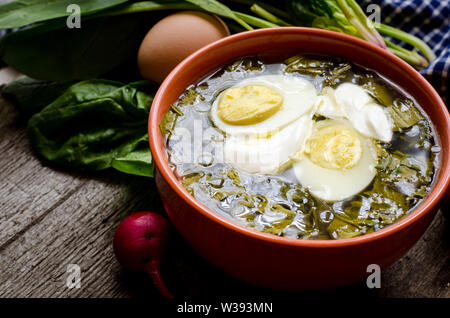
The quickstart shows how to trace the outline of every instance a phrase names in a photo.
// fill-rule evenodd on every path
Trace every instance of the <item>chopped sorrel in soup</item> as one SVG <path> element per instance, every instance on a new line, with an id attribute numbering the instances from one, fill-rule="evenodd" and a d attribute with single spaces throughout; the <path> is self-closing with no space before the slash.
<path id="1" fill-rule="evenodd" d="M 342 59 L 319 56 L 297 55 L 278 63 L 266 63 L 262 58 L 250 57 L 234 61 L 187 89 L 166 114 L 160 125 L 167 144 L 167 161 L 183 186 L 194 198 L 216 213 L 240 225 L 263 232 L 285 237 L 303 239 L 339 239 L 355 237 L 377 231 L 403 218 L 422 202 L 430 191 L 439 165 L 440 149 L 432 123 L 417 103 L 398 87 L 375 72 Z"/>

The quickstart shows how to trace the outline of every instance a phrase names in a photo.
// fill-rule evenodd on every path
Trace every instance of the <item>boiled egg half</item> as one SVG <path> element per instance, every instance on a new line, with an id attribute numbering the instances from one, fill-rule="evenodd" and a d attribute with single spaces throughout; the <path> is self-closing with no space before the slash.
<path id="1" fill-rule="evenodd" d="M 283 75 L 269 75 L 246 79 L 236 85 L 225 90 L 217 97 L 212 106 L 210 116 L 215 126 L 226 134 L 223 151 L 225 162 L 237 168 L 250 173 L 259 173 L 268 174 L 280 172 L 300 154 L 305 141 L 311 131 L 313 111 L 316 95 L 316 88 L 305 79 Z"/>
<path id="2" fill-rule="evenodd" d="M 376 174 L 377 156 L 376 150 L 371 139 L 364 136 L 358 132 L 348 120 L 340 119 L 341 120 L 326 119 L 314 123 L 312 132 L 304 147 L 304 153 L 301 160 L 294 164 L 293 168 L 298 181 L 304 186 L 308 188 L 311 194 L 326 201 L 338 201 L 352 196 L 359 193 L 370 184 Z"/>
<path id="3" fill-rule="evenodd" d="M 212 106 L 210 114 L 211 119 L 217 128 L 229 135 L 237 135 L 241 134 L 262 136 L 269 135 L 273 132 L 278 131 L 310 111 L 313 107 L 317 98 L 316 90 L 312 83 L 302 78 L 284 75 L 264 75 L 246 79 L 240 82 L 236 85 L 225 90 L 216 98 Z"/>

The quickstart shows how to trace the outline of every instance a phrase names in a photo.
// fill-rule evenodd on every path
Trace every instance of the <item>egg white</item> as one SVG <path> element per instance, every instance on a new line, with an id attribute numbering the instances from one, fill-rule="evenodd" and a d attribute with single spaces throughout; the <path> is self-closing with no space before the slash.
<path id="1" fill-rule="evenodd" d="M 350 83 L 342 83 L 335 90 L 329 87 L 325 87 L 323 91 L 318 97 L 316 101 L 317 113 L 328 118 L 344 118 L 348 119 L 356 130 L 365 136 L 377 139 L 386 142 L 390 142 L 393 135 L 393 123 L 389 116 L 382 106 L 377 104 L 375 100 L 360 86 Z"/>
<path id="2" fill-rule="evenodd" d="M 377 156 L 376 150 L 371 140 L 355 132 L 360 137 L 362 151 L 360 160 L 355 166 L 347 170 L 337 170 L 324 168 L 312 162 L 307 155 L 303 155 L 301 160 L 293 165 L 294 172 L 299 183 L 308 188 L 311 194 L 316 197 L 330 202 L 339 201 L 357 194 L 366 188 L 372 181 L 376 174 Z M 353 129 L 351 123 L 345 120 L 325 120 L 314 124 L 314 127 L 328 125 L 340 125 Z"/>
<path id="3" fill-rule="evenodd" d="M 316 113 L 325 117 L 330 118 L 337 118 L 346 117 L 342 111 L 341 107 L 337 103 L 335 99 L 335 92 L 333 88 L 329 87 L 325 87 L 322 91 L 317 97 L 315 105 L 317 109 Z"/>
<path id="4" fill-rule="evenodd" d="M 267 138 L 259 138 L 249 135 L 232 135 L 225 140 L 224 149 L 224 156 L 225 162 L 243 171 L 250 173 L 275 174 L 280 172 L 287 167 L 294 161 L 299 159 L 304 147 L 305 141 L 311 133 L 312 125 L 312 111 L 301 116 L 293 122 L 274 134 Z"/>
<path id="5" fill-rule="evenodd" d="M 343 83 L 335 90 L 335 96 L 336 102 L 341 106 L 342 111 L 352 124 L 361 134 L 386 142 L 390 142 L 393 135 L 393 125 L 392 121 L 382 106 L 378 105 L 372 97 L 361 87 L 357 85 L 349 83 Z"/>
<path id="6" fill-rule="evenodd" d="M 273 89 L 282 96 L 283 100 L 280 110 L 267 119 L 256 124 L 248 125 L 234 125 L 225 123 L 220 117 L 218 113 L 218 107 L 221 94 L 215 99 L 211 108 L 210 117 L 215 126 L 222 131 L 229 135 L 269 135 L 273 132 L 282 129 L 306 113 L 309 112 L 314 105 L 316 98 L 316 90 L 313 84 L 302 78 L 284 75 L 264 75 L 243 80 L 232 87 L 241 87 L 251 85 L 259 85 L 268 87 Z"/>

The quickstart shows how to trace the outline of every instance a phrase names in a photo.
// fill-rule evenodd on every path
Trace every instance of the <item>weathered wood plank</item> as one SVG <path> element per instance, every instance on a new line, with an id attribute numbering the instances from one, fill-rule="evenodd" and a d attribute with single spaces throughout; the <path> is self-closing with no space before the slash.
<path id="1" fill-rule="evenodd" d="M 19 118 L 12 104 L 1 101 L 0 109 L 10 115 L 0 118 L 4 125 L 0 129 L 0 178 L 0 212 L 0 250 L 12 240 L 16 234 L 26 231 L 29 225 L 39 221 L 45 213 L 55 206 L 61 203 L 65 196 L 78 188 L 85 180 L 77 176 L 72 176 L 47 167 L 43 167 L 33 154 L 28 144 L 23 123 L 18 124 Z"/>
<path id="2" fill-rule="evenodd" d="M 14 241 L 0 251 L 0 270 L 2 274 L 0 278 L 0 295 L 7 297 L 68 297 L 80 296 L 87 297 L 91 296 L 102 297 L 110 296 L 112 290 L 121 289 L 114 277 L 118 267 L 113 256 L 111 243 L 115 226 L 126 215 L 133 211 L 152 206 L 153 190 L 148 180 L 122 177 L 104 175 L 96 179 L 89 180 L 65 197 L 63 201 L 54 208 L 50 208 L 40 222 L 34 223 L 24 232 L 16 236 Z M 69 290 L 65 285 L 67 264 L 78 264 L 82 269 L 82 288 Z"/>

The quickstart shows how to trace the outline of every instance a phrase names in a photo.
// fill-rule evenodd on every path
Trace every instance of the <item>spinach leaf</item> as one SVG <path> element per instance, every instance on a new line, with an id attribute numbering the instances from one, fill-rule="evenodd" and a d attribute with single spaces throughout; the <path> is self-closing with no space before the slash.
<path id="1" fill-rule="evenodd" d="M 195 10 L 199 7 L 184 0 L 155 0 L 153 1 L 140 1 L 128 3 L 124 5 L 118 6 L 109 10 L 106 10 L 99 13 L 98 16 L 110 16 L 126 14 L 134 13 L 139 12 L 144 12 L 166 10 Z"/>
<path id="2" fill-rule="evenodd" d="M 148 177 L 153 177 L 153 165 L 152 156 L 149 147 L 148 141 L 148 137 L 146 134 L 140 141 L 136 147 L 136 149 L 131 152 L 123 157 L 115 158 L 111 165 L 115 169 L 125 173 Z"/>
<path id="3" fill-rule="evenodd" d="M 185 1 L 196 5 L 208 12 L 213 13 L 219 15 L 223 17 L 229 18 L 237 22 L 241 25 L 248 30 L 252 30 L 252 26 L 251 28 L 245 21 L 240 18 L 230 9 L 226 6 L 219 2 L 214 0 L 187 0 Z"/>
<path id="4" fill-rule="evenodd" d="M 294 0 L 292 1 L 288 1 L 289 9 L 289 13 L 290 11 L 293 16 L 294 21 L 295 20 L 298 25 L 303 26 L 311 26 L 314 20 L 319 17 L 313 10 L 310 5 L 309 1 L 298 0 Z"/>
<path id="5" fill-rule="evenodd" d="M 106 17 L 86 20 L 81 29 L 68 29 L 65 25 L 65 21 L 57 20 L 26 28 L 6 35 L 0 42 L 0 58 L 9 65 L 25 75 L 36 79 L 63 82 L 93 78 L 98 77 L 114 69 L 129 59 L 134 59 L 137 51 L 142 40 L 152 23 L 152 19 L 141 14 Z"/>
<path id="6" fill-rule="evenodd" d="M 332 11 L 330 7 L 329 8 L 328 3 L 333 2 L 333 0 L 332 1 L 322 0 L 309 0 L 310 6 L 313 12 L 320 16 L 324 16 L 331 17 L 332 15 Z"/>
<path id="7" fill-rule="evenodd" d="M 25 76 L 22 76 L 3 87 L 1 92 L 2 96 L 13 101 L 21 113 L 27 116 L 30 116 L 42 110 L 46 106 L 53 101 L 67 89 L 72 83 L 60 83 L 49 81 L 36 80 Z"/>
<path id="8" fill-rule="evenodd" d="M 38 22 L 45 21 L 70 15 L 67 11 L 68 6 L 75 2 L 72 0 L 22 0 L 20 1 L 13 1 L 0 5 L 0 29 L 15 28 L 24 26 Z M 76 4 L 80 6 L 81 14 L 91 14 L 126 2 L 129 0 L 77 0 Z"/>
<path id="9" fill-rule="evenodd" d="M 151 175 L 151 158 L 139 150 L 146 135 L 147 129 L 147 119 L 155 88 L 148 82 L 141 81 L 125 85 L 121 83 L 105 80 L 89 80 L 72 85 L 57 99 L 31 118 L 28 124 L 27 131 L 31 145 L 36 152 L 47 161 L 64 167 L 94 170 L 106 169 L 114 165 L 116 169 L 130 173 Z M 140 163 L 140 168 L 133 167 L 129 162 Z M 145 162 L 146 168 L 141 168 Z M 129 166 L 125 167 L 127 161 Z"/>

